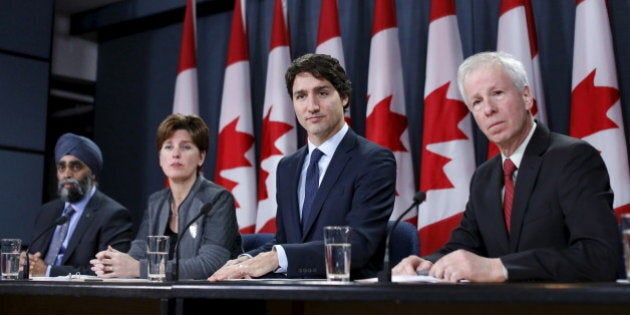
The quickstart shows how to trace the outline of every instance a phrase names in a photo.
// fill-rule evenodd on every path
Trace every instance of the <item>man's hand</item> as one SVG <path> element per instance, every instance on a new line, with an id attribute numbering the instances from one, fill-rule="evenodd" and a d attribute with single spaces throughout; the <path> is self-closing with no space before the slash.
<path id="1" fill-rule="evenodd" d="M 36 252 L 35 254 L 28 254 L 29 258 L 29 273 L 31 277 L 41 277 L 46 276 L 47 265 L 46 265 L 40 252 Z"/>
<path id="2" fill-rule="evenodd" d="M 430 270 L 429 275 L 434 277 L 443 279 L 449 282 L 457 282 L 463 280 L 467 280 L 473 282 L 503 282 L 507 280 L 504 270 L 504 266 L 499 258 L 485 258 L 464 250 L 458 250 L 444 256 L 433 265 Z"/>
<path id="3" fill-rule="evenodd" d="M 214 282 L 229 279 L 239 279 L 257 277 L 264 275 L 277 269 L 279 265 L 277 254 L 275 251 L 260 253 L 260 254 L 250 259 L 246 256 L 242 256 L 236 259 L 228 261 L 227 263 L 208 278 L 208 281 Z"/>
<path id="4" fill-rule="evenodd" d="M 398 263 L 392 270 L 392 275 L 417 275 L 421 271 L 429 270 L 433 264 L 429 261 L 414 255 L 412 255 L 405 258 Z"/>

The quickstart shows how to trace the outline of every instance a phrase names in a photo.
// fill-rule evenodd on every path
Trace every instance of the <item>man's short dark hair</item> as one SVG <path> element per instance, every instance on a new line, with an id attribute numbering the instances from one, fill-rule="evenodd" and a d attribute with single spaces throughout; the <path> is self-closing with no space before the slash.
<path id="1" fill-rule="evenodd" d="M 316 78 L 321 79 L 325 79 L 329 81 L 337 91 L 342 98 L 346 97 L 350 98 L 351 88 L 351 83 L 347 76 L 345 71 L 337 59 L 325 54 L 315 54 L 309 53 L 295 59 L 286 71 L 285 76 L 286 85 L 288 93 L 292 97 L 292 90 L 295 77 L 300 73 L 307 72 L 311 74 Z M 348 106 L 349 102 L 345 105 Z"/>

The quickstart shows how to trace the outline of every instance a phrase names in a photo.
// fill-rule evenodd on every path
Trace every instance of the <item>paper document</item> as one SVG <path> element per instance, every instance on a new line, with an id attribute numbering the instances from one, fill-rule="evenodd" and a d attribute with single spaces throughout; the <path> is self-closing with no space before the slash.
<path id="1" fill-rule="evenodd" d="M 434 283 L 447 282 L 441 279 L 426 275 L 392 275 L 392 283 Z M 378 282 L 378 278 L 370 278 L 366 279 L 356 280 L 357 283 L 374 283 Z"/>
<path id="2" fill-rule="evenodd" d="M 129 278 L 108 278 L 106 279 L 91 275 L 66 275 L 68 276 L 46 277 L 31 277 L 31 280 L 36 281 L 77 281 L 98 282 L 149 282 L 149 279 Z"/>

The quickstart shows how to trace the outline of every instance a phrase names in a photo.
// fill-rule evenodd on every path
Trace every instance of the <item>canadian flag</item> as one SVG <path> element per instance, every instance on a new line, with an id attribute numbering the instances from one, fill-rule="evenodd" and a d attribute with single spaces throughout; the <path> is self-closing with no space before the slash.
<path id="1" fill-rule="evenodd" d="M 366 131 L 366 138 L 393 151 L 396 159 L 397 169 L 396 195 L 394 209 L 390 219 L 398 218 L 407 207 L 412 204 L 414 195 L 416 191 L 414 182 L 413 167 L 410 150 L 403 85 L 402 68 L 397 25 L 393 0 L 375 0 L 374 16 L 370 51 L 368 77 L 368 96 L 365 127 Z M 417 212 L 410 212 L 403 219 L 414 224 L 417 222 Z"/>
<path id="2" fill-rule="evenodd" d="M 173 107 L 173 113 L 190 114 L 199 114 L 199 108 L 196 51 L 196 5 L 194 0 L 187 0 L 186 4 L 181 43 L 179 65 L 176 79 L 174 100 Z"/>
<path id="3" fill-rule="evenodd" d="M 497 50 L 509 53 L 522 62 L 526 70 L 528 79 L 534 98 L 534 104 L 532 112 L 537 120 L 545 124 L 547 123 L 547 118 L 544 94 L 537 43 L 537 39 L 535 23 L 533 16 L 532 6 L 530 0 L 502 0 L 500 8 L 500 15 L 498 23 Z M 489 142 L 488 149 L 488 159 L 499 152 L 495 144 Z"/>
<path id="4" fill-rule="evenodd" d="M 625 138 L 620 99 L 610 25 L 605 0 L 582 0 L 577 2 L 575 25 L 573 66 L 572 81 L 572 95 L 570 125 L 569 131 L 570 135 L 587 141 L 600 151 L 611 178 L 611 185 L 615 195 L 613 206 L 617 215 L 630 212 L 630 173 L 628 163 L 628 152 Z"/>
<path id="5" fill-rule="evenodd" d="M 215 182 L 229 190 L 235 198 L 236 213 L 240 232 L 246 234 L 255 232 L 257 200 L 256 191 L 256 168 L 254 135 L 250 89 L 250 71 L 245 19 L 245 0 L 237 0 L 234 7 L 227 62 L 224 79 L 217 143 L 217 151 L 215 173 Z"/>
<path id="6" fill-rule="evenodd" d="M 318 30 L 317 45 L 315 52 L 319 54 L 327 54 L 339 60 L 341 66 L 345 69 L 345 64 L 342 41 L 339 23 L 337 4 L 337 0 L 322 0 L 321 5 Z M 351 124 L 350 108 L 348 107 L 345 112 L 345 119 L 348 124 Z"/>
<path id="7" fill-rule="evenodd" d="M 422 157 L 420 177 L 420 189 L 428 194 L 426 200 L 420 207 L 418 218 L 419 237 L 422 241 L 420 251 L 421 255 L 430 254 L 442 247 L 448 240 L 452 231 L 459 223 L 469 195 L 469 183 L 475 168 L 474 149 L 471 116 L 459 92 L 457 84 L 457 69 L 463 58 L 454 0 L 433 0 L 431 4 L 430 21 L 428 33 L 426 80 L 424 94 L 424 111 Z"/>
<path id="8" fill-rule="evenodd" d="M 286 20 L 286 3 L 281 0 L 275 0 L 270 50 L 268 60 L 262 126 L 262 137 L 260 155 L 260 171 L 258 179 L 258 206 L 256 226 L 256 233 L 275 233 L 276 229 L 275 218 L 277 207 L 276 198 L 276 170 L 279 160 L 285 155 L 297 150 L 297 136 L 295 116 L 291 99 L 288 95 L 284 82 L 284 73 L 290 64 L 289 37 Z"/>

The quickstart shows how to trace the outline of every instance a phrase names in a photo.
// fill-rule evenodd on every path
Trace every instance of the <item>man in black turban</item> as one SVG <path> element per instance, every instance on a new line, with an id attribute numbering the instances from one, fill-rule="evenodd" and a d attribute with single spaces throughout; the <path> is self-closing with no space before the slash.
<path id="1" fill-rule="evenodd" d="M 121 251 L 128 251 L 133 236 L 131 215 L 125 207 L 98 190 L 97 185 L 97 178 L 103 166 L 103 160 L 100 148 L 91 139 L 70 133 L 66 133 L 59 138 L 55 147 L 55 157 L 59 199 L 46 203 L 37 216 L 29 251 L 30 269 L 30 276 L 58 276 L 70 273 L 93 274 L 89 261 L 100 251 L 107 249 L 109 245 Z M 62 215 L 68 217 L 67 223 L 51 228 Z M 37 240 L 33 239 L 42 233 L 49 233 Z M 50 228 L 50 232 L 45 231 Z"/>

